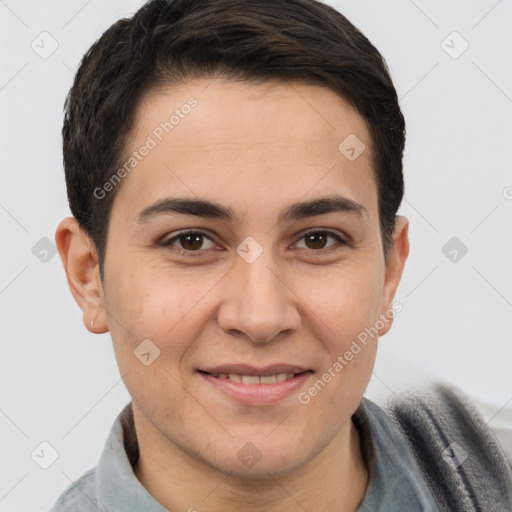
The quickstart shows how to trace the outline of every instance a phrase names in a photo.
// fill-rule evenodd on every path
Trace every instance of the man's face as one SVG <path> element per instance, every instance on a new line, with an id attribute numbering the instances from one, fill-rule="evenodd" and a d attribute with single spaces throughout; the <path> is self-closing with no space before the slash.
<path id="1" fill-rule="evenodd" d="M 368 384 L 376 353 L 377 336 L 355 349 L 352 341 L 390 310 L 396 283 L 387 283 L 379 226 L 377 192 L 371 161 L 370 135 L 363 120 L 344 100 L 327 88 L 297 84 L 259 85 L 218 80 L 196 80 L 182 87 L 149 93 L 140 107 L 135 129 L 129 140 L 128 155 L 146 145 L 150 149 L 118 186 L 110 221 L 105 262 L 104 304 L 120 371 L 132 399 L 140 443 L 157 444 L 168 454 L 178 452 L 213 467 L 242 476 L 283 474 L 304 465 L 346 430 Z M 231 212 L 233 218 L 214 216 L 208 208 L 175 212 L 166 207 L 147 209 L 166 199 L 184 199 L 214 203 Z M 290 206 L 336 196 L 355 208 L 294 208 Z M 177 108 L 178 112 L 168 133 L 161 128 Z M 192 96 L 198 102 L 191 108 L 182 108 Z M 354 147 L 355 135 L 367 148 Z M 338 147 L 350 135 L 349 147 Z M 388 320 L 380 335 L 384 334 L 392 323 Z M 178 236 L 185 229 L 192 234 Z"/>

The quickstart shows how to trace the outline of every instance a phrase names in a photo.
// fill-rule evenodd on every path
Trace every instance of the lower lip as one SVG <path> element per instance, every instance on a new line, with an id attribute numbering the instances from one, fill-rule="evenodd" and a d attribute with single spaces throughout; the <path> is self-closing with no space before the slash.
<path id="1" fill-rule="evenodd" d="M 226 395 L 231 398 L 245 405 L 268 405 L 276 403 L 293 394 L 296 394 L 305 381 L 313 374 L 309 371 L 297 375 L 292 378 L 285 381 L 268 384 L 258 384 L 250 385 L 232 381 L 228 378 L 224 379 L 217 378 L 210 374 L 203 373 L 199 372 L 204 379 Z"/>

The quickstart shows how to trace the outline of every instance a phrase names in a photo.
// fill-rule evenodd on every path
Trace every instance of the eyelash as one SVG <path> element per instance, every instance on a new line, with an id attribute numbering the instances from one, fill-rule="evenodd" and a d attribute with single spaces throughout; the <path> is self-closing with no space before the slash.
<path id="1" fill-rule="evenodd" d="M 174 242 L 187 235 L 194 234 L 199 234 L 213 242 L 212 238 L 202 231 L 190 229 L 178 232 L 175 236 L 160 243 L 161 246 L 171 248 L 179 254 L 189 257 L 202 257 L 205 250 L 201 249 L 194 251 L 183 249 L 172 245 Z M 299 241 L 312 234 L 320 233 L 334 238 L 341 246 L 334 250 L 340 250 L 345 246 L 349 246 L 349 243 L 336 233 L 326 229 L 314 229 L 303 234 L 299 239 Z M 320 249 L 303 249 L 308 255 L 317 255 L 333 250 L 331 245 L 331 247 Z"/>

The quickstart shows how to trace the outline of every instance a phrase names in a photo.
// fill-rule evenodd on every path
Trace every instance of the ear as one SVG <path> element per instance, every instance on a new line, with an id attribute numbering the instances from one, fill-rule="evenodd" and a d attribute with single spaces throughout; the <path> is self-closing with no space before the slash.
<path id="1" fill-rule="evenodd" d="M 397 216 L 396 220 L 392 246 L 391 245 L 388 261 L 386 265 L 386 272 L 382 298 L 382 307 L 381 314 L 387 319 L 382 329 L 379 329 L 379 336 L 382 336 L 388 332 L 392 325 L 394 315 L 390 318 L 390 311 L 396 311 L 392 306 L 392 302 L 402 274 L 409 252 L 409 243 L 408 234 L 409 222 L 407 218 L 402 216 Z"/>
<path id="2" fill-rule="evenodd" d="M 94 244 L 78 224 L 77 220 L 72 217 L 68 217 L 59 224 L 55 234 L 56 243 L 66 274 L 68 285 L 75 300 L 83 313 L 83 322 L 89 331 L 97 334 L 107 332 L 108 326 L 104 306 L 104 295 L 99 273 L 99 268 L 97 254 Z"/>

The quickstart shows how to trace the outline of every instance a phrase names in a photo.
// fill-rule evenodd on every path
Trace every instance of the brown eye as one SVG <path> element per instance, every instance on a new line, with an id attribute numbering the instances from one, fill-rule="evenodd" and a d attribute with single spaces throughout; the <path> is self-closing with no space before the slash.
<path id="1" fill-rule="evenodd" d="M 203 243 L 203 235 L 199 233 L 192 234 L 187 234 L 179 236 L 179 240 L 181 244 L 181 247 L 187 250 L 195 250 L 200 249 Z"/>
<path id="2" fill-rule="evenodd" d="M 317 233 L 312 233 L 305 236 L 306 245 L 312 249 L 323 249 L 327 241 L 327 238 L 325 234 L 320 232 L 315 232 Z"/>
<path id="3" fill-rule="evenodd" d="M 177 252 L 185 253 L 200 253 L 215 246 L 214 242 L 204 233 L 196 231 L 186 231 L 179 233 L 175 236 L 166 240 L 161 243 L 162 246 L 167 247 L 175 248 Z M 209 246 L 205 247 L 205 243 L 209 242 Z"/>
<path id="4" fill-rule="evenodd" d="M 346 241 L 342 239 L 339 235 L 333 232 L 329 231 L 325 231 L 315 230 L 317 231 L 312 231 L 302 236 L 301 241 L 304 240 L 305 248 L 311 252 L 318 252 L 336 245 L 342 245 L 340 246 L 348 245 Z M 328 244 L 329 239 L 334 239 L 338 244 L 334 243 Z"/>

